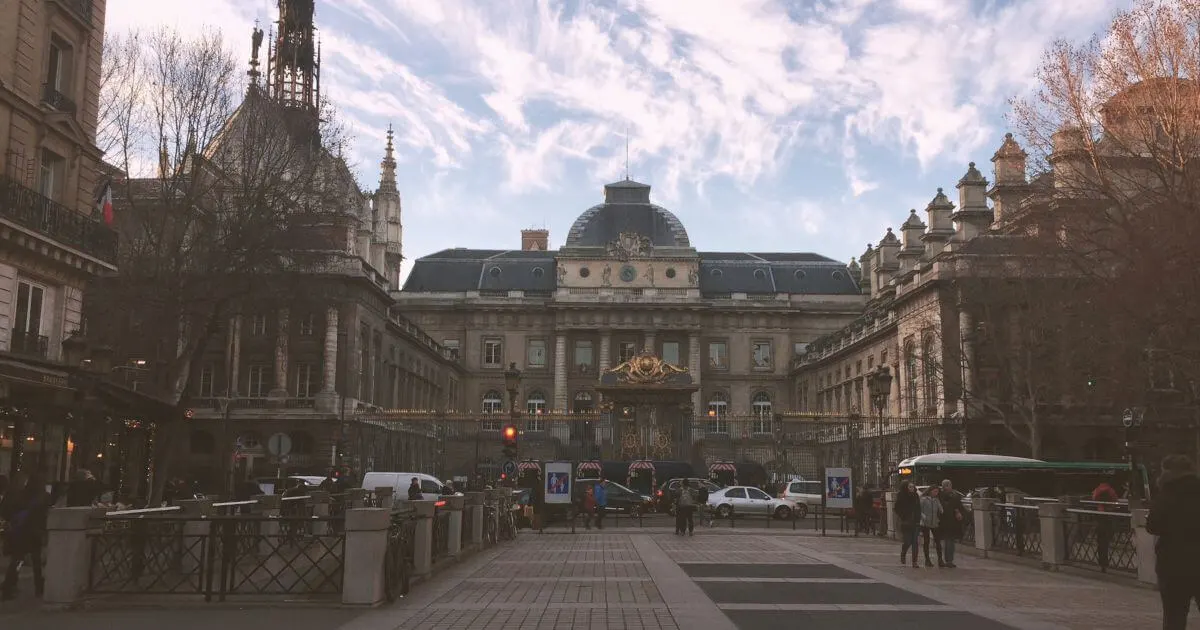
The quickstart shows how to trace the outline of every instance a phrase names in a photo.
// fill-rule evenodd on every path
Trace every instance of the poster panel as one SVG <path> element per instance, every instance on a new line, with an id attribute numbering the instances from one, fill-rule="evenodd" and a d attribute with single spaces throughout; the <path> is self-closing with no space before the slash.
<path id="1" fill-rule="evenodd" d="M 824 489 L 825 495 L 825 504 L 827 508 L 838 509 L 851 509 L 853 505 L 853 491 L 851 479 L 851 472 L 849 468 L 826 468 Z"/>
<path id="2" fill-rule="evenodd" d="M 545 504 L 570 504 L 572 500 L 572 481 L 571 470 L 572 466 L 570 462 L 545 462 Z"/>

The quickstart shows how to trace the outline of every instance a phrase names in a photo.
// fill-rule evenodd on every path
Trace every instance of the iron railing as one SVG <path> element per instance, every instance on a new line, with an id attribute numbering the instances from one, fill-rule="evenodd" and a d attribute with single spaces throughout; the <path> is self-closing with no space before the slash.
<path id="1" fill-rule="evenodd" d="M 432 538 L 432 550 L 431 554 L 432 560 L 435 563 L 446 558 L 449 553 L 449 528 L 450 512 L 441 509 L 437 509 L 433 517 Z"/>
<path id="2" fill-rule="evenodd" d="M 1106 572 L 1110 569 L 1136 573 L 1138 566 L 1135 538 L 1130 513 L 1068 509 L 1064 527 L 1066 554 L 1066 562 L 1072 565 Z"/>
<path id="3" fill-rule="evenodd" d="M 15 330 L 11 334 L 9 348 L 12 353 L 41 358 L 47 358 L 49 350 L 49 337 L 32 332 L 28 332 L 19 330 Z"/>
<path id="4" fill-rule="evenodd" d="M 96 220 L 74 211 L 38 193 L 6 175 L 0 175 L 0 217 L 108 263 L 115 264 L 117 256 L 117 235 L 114 230 Z"/>
<path id="5" fill-rule="evenodd" d="M 397 598 L 405 595 L 409 592 L 410 582 L 415 556 L 415 536 L 417 520 L 411 511 L 401 510 L 392 513 L 388 534 L 384 563 L 384 576 L 385 596 L 389 602 L 394 602 Z"/>
<path id="6" fill-rule="evenodd" d="M 76 103 L 66 95 L 58 90 L 54 85 L 48 83 L 43 85 L 42 98 L 42 102 L 59 112 L 74 115 L 77 108 Z"/>
<path id="7" fill-rule="evenodd" d="M 991 512 L 992 550 L 1015 554 L 1020 556 L 1029 555 L 1040 557 L 1042 551 L 1040 517 L 1036 506 L 1002 503 L 995 505 L 995 509 Z"/>
<path id="8" fill-rule="evenodd" d="M 92 0 L 55 0 L 66 9 L 89 26 L 94 26 L 93 17 L 94 10 Z"/>

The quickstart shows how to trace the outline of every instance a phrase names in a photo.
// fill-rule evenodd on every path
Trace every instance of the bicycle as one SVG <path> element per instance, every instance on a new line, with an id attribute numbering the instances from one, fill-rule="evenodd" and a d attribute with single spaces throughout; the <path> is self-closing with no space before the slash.
<path id="1" fill-rule="evenodd" d="M 483 530 L 485 542 L 489 545 L 495 545 L 497 542 L 497 528 L 496 507 L 492 505 L 485 506 L 484 521 L 484 528 Z"/>
<path id="2" fill-rule="evenodd" d="M 501 516 L 498 530 L 499 538 L 503 540 L 513 540 L 516 536 L 516 525 L 512 510 L 506 509 Z"/>
<path id="3" fill-rule="evenodd" d="M 407 535 L 405 524 L 401 521 L 394 519 L 388 536 L 384 559 L 384 586 L 386 599 L 390 604 L 398 598 L 407 595 L 410 587 L 410 560 L 408 556 L 408 547 L 410 542 Z"/>

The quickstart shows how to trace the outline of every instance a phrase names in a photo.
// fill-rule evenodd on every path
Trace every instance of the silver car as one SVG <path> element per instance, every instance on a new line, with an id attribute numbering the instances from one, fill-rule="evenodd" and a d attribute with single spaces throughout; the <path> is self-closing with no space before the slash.
<path id="1" fill-rule="evenodd" d="M 731 486 L 710 494 L 708 504 L 710 509 L 719 517 L 725 518 L 734 515 L 752 515 L 771 516 L 781 519 L 787 519 L 798 513 L 799 504 L 791 500 L 774 498 L 758 488 L 750 486 Z"/>

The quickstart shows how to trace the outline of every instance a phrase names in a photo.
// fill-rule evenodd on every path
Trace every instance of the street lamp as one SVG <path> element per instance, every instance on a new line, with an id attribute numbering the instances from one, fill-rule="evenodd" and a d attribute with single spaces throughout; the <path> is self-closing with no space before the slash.
<path id="1" fill-rule="evenodd" d="M 509 414 L 512 426 L 516 427 L 518 416 L 517 398 L 519 393 L 521 378 L 521 372 L 517 367 L 515 362 L 510 362 L 510 366 L 504 373 L 505 387 L 509 396 L 510 406 Z"/>
<path id="2" fill-rule="evenodd" d="M 848 417 L 847 434 L 847 438 L 849 454 L 849 461 L 851 465 L 851 472 L 852 488 L 858 487 L 858 484 L 862 482 L 862 464 L 858 457 L 857 450 L 857 441 L 858 435 L 861 430 L 861 415 L 856 406 L 850 410 Z"/>
<path id="3" fill-rule="evenodd" d="M 868 378 L 868 390 L 874 407 L 877 412 L 877 422 L 880 430 L 878 447 L 879 457 L 879 475 L 882 486 L 886 464 L 885 459 L 887 455 L 885 451 L 882 430 L 885 423 L 884 417 L 893 378 L 890 373 L 890 368 L 881 364 Z"/>

